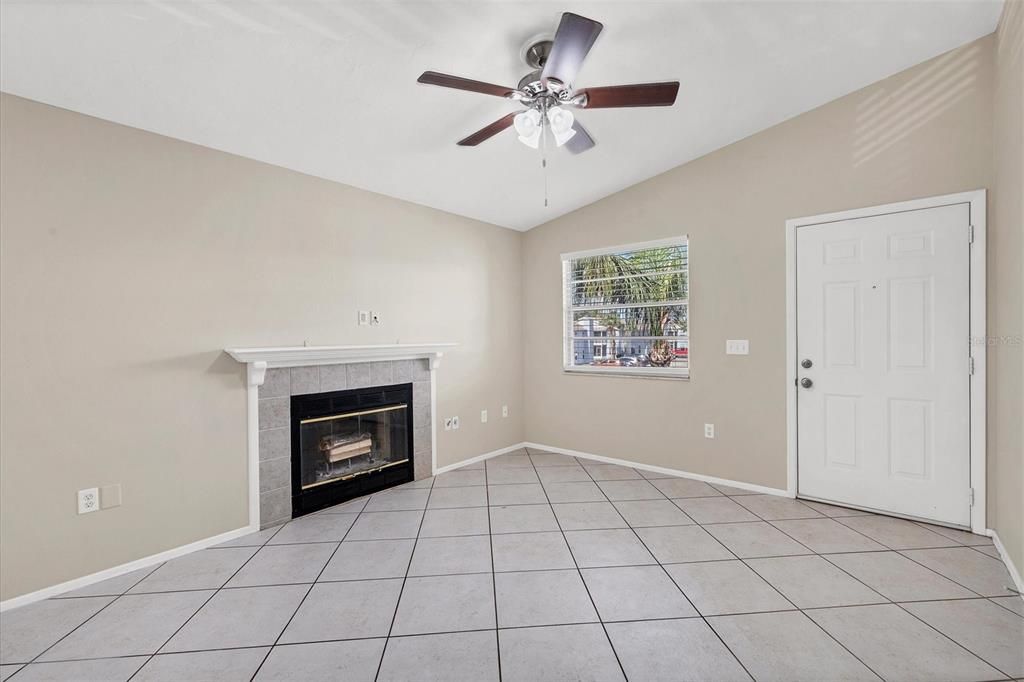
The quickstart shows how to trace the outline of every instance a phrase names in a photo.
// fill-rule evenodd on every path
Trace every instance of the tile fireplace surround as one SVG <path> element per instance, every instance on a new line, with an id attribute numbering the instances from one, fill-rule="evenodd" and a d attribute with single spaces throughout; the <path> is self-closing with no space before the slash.
<path id="1" fill-rule="evenodd" d="M 248 433 L 250 526 L 265 528 L 290 520 L 292 515 L 291 418 L 291 396 L 351 389 L 409 383 L 413 385 L 414 480 L 420 480 L 433 475 L 436 437 L 433 415 L 436 396 L 434 374 L 444 350 L 455 344 L 435 344 L 413 345 L 396 344 L 375 346 L 320 346 L 275 348 L 229 349 L 228 354 L 248 366 Z"/>

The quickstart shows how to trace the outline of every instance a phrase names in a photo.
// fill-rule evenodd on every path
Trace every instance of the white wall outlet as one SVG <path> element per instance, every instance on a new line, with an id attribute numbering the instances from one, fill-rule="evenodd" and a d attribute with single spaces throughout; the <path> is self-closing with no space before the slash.
<path id="1" fill-rule="evenodd" d="M 105 509 L 120 506 L 122 503 L 122 495 L 121 484 L 112 484 L 114 485 L 103 486 L 100 490 L 100 508 Z"/>
<path id="2" fill-rule="evenodd" d="M 448 431 L 452 430 L 453 424 L 453 419 L 449 417 L 444 419 L 444 431 Z"/>
<path id="3" fill-rule="evenodd" d="M 481 419 L 481 423 L 487 423 L 488 419 L 488 411 L 486 410 L 482 410 L 481 413 L 480 417 Z"/>
<path id="4" fill-rule="evenodd" d="M 90 488 L 77 491 L 78 507 L 78 514 L 82 514 L 94 512 L 100 509 L 99 488 Z"/>
<path id="5" fill-rule="evenodd" d="M 370 324 L 370 318 L 371 316 L 370 311 L 364 310 L 359 310 L 358 313 L 358 322 L 359 326 L 366 326 Z"/>
<path id="6" fill-rule="evenodd" d="M 455 416 L 451 418 L 452 422 L 452 429 L 457 431 L 460 427 L 459 422 L 459 416 Z"/>
<path id="7" fill-rule="evenodd" d="M 749 341 L 745 339 L 741 340 L 726 340 L 726 355 L 749 355 Z"/>
<path id="8" fill-rule="evenodd" d="M 503 418 L 507 418 L 509 414 L 509 410 L 507 405 L 503 405 L 502 408 L 502 416 Z"/>
<path id="9" fill-rule="evenodd" d="M 381 323 L 381 316 L 379 312 L 375 311 L 371 311 L 370 316 L 370 324 L 373 326 L 379 326 Z"/>
<path id="10" fill-rule="evenodd" d="M 715 424 L 704 424 L 704 434 L 705 438 L 711 439 L 715 438 Z"/>

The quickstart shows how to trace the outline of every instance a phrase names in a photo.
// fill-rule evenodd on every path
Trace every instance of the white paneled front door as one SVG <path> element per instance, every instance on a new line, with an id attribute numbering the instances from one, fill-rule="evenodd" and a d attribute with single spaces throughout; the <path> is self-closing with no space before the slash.
<path id="1" fill-rule="evenodd" d="M 970 527 L 970 204 L 960 203 L 802 226 L 796 229 L 797 405 L 798 491 L 801 496 Z"/>

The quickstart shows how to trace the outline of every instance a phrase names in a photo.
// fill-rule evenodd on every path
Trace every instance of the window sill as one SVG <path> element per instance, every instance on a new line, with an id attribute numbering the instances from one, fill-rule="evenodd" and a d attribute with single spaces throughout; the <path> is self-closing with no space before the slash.
<path id="1" fill-rule="evenodd" d="M 582 376 L 623 377 L 623 378 L 686 381 L 690 379 L 689 371 L 659 371 L 622 369 L 570 367 L 563 367 L 563 374 Z"/>

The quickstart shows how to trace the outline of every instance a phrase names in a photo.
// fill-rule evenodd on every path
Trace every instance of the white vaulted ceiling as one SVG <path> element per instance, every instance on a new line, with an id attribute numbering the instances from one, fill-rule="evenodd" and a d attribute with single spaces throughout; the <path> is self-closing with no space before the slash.
<path id="1" fill-rule="evenodd" d="M 0 89 L 6 92 L 507 227 L 525 230 L 993 31 L 1001 8 L 999 0 L 799 2 L 346 2 L 326 0 L 163 0 L 103 1 L 3 0 L 0 15 Z M 558 149 L 549 167 L 550 208 L 544 207 L 539 153 L 522 146 L 509 130 L 475 148 L 456 147 L 455 141 L 517 108 L 500 98 L 416 84 L 416 77 L 426 69 L 512 86 L 529 70 L 518 58 L 523 42 L 537 33 L 554 31 L 562 10 L 597 19 L 606 25 L 577 79 L 580 87 L 678 79 L 682 84 L 675 107 L 577 112 L 599 146 L 577 157 Z"/>

